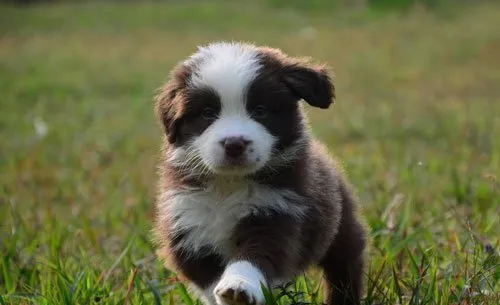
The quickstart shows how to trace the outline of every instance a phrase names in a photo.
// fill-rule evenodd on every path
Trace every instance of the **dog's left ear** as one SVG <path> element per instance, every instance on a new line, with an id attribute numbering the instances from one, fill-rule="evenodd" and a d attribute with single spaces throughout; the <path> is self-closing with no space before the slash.
<path id="1" fill-rule="evenodd" d="M 305 62 L 297 61 L 297 62 L 286 64 L 283 68 L 282 80 L 285 84 L 297 98 L 302 99 L 312 106 L 325 109 L 335 102 L 335 89 L 331 78 L 325 67 L 319 66 L 310 66 Z"/>

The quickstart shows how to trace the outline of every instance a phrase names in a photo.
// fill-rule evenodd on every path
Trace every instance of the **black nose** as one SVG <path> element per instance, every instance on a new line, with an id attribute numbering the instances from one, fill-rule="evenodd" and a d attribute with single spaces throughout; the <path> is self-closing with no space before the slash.
<path id="1" fill-rule="evenodd" d="M 241 156 L 244 152 L 246 148 L 251 142 L 252 141 L 246 140 L 242 137 L 229 137 L 220 141 L 220 144 L 224 147 L 226 155 L 232 158 L 236 158 Z"/>

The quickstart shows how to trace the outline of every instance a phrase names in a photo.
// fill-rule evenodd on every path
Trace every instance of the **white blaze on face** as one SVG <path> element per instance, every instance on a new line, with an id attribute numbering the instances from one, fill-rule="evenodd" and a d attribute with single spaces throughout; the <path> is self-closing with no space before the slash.
<path id="1" fill-rule="evenodd" d="M 220 98 L 221 110 L 218 117 L 193 143 L 194 148 L 199 152 L 202 160 L 212 171 L 221 173 L 246 174 L 257 170 L 264 166 L 270 158 L 272 149 L 276 139 L 269 133 L 265 127 L 251 118 L 246 109 L 246 98 L 248 87 L 257 76 L 260 68 L 257 51 L 253 47 L 239 44 L 225 43 L 218 43 L 202 48 L 188 60 L 187 64 L 197 62 L 196 67 L 189 85 L 195 88 L 209 88 L 215 91 Z M 240 137 L 249 142 L 242 159 L 244 163 L 239 166 L 228 167 L 227 159 L 221 141 L 231 137 Z"/>

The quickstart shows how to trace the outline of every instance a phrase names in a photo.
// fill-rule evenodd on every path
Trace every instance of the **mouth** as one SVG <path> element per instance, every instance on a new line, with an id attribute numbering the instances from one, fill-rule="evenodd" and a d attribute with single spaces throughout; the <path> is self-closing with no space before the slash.
<path id="1" fill-rule="evenodd" d="M 246 167 L 250 165 L 250 162 L 249 162 L 243 158 L 227 158 L 223 161 L 222 166 L 223 167 Z"/>
<path id="2" fill-rule="evenodd" d="M 231 158 L 231 159 L 228 158 L 221 163 L 214 167 L 214 172 L 219 174 L 242 175 L 246 175 L 257 171 L 259 167 L 257 162 L 250 162 L 246 160 L 240 158 L 236 159 Z"/>

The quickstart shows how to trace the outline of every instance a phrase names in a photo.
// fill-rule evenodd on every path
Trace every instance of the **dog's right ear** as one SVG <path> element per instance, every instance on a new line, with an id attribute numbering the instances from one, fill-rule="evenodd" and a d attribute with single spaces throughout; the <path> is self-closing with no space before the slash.
<path id="1" fill-rule="evenodd" d="M 184 109 L 184 98 L 185 90 L 189 73 L 188 69 L 183 65 L 179 65 L 172 71 L 171 78 L 164 86 L 160 88 L 158 93 L 155 97 L 155 110 L 157 119 L 162 125 L 168 141 L 172 144 L 176 142 L 178 137 L 179 129 L 182 117 L 182 113 Z"/>
<path id="2" fill-rule="evenodd" d="M 175 100 L 178 93 L 176 89 L 172 88 L 172 83 L 171 85 L 169 81 L 166 85 L 159 89 L 159 93 L 155 97 L 155 111 L 157 119 L 160 122 L 167 137 L 168 142 L 172 144 L 176 142 L 177 135 L 178 131 L 178 118 L 176 118 L 176 105 Z"/>

